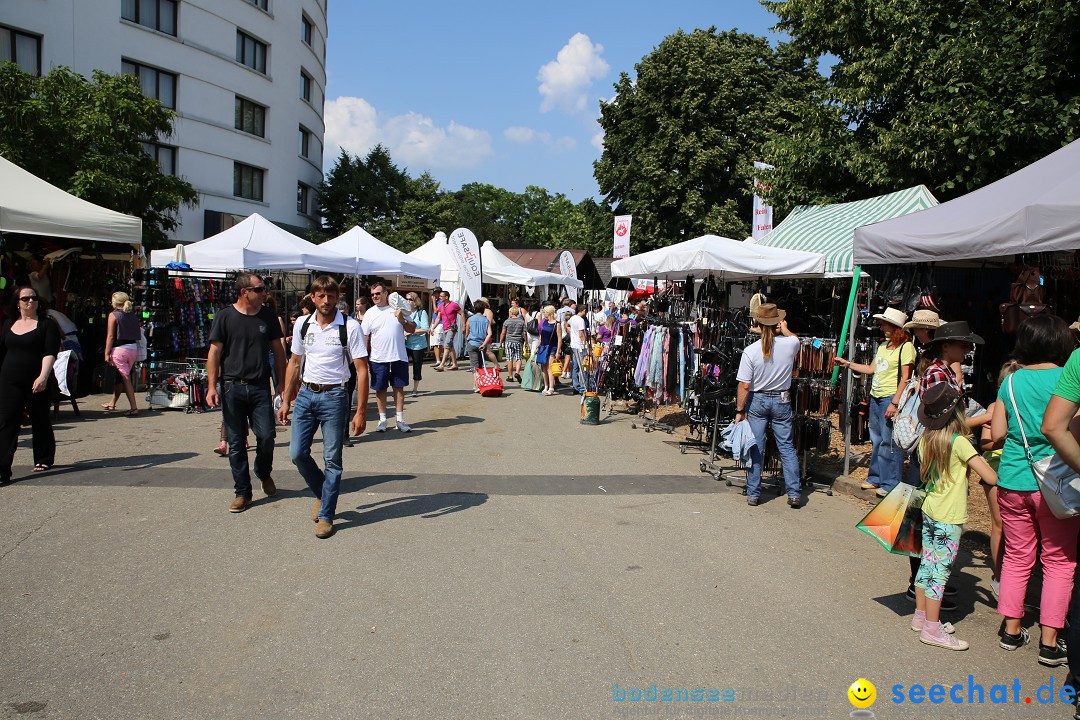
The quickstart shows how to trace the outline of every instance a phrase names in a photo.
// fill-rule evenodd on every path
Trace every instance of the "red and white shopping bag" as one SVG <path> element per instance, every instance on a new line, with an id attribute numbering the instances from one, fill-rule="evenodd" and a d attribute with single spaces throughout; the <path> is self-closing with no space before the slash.
<path id="1" fill-rule="evenodd" d="M 478 370 L 475 381 L 475 384 L 481 395 L 485 397 L 496 397 L 501 395 L 503 391 L 503 382 L 497 366 L 490 368 L 486 366 L 486 362 L 483 362 L 483 366 Z"/>

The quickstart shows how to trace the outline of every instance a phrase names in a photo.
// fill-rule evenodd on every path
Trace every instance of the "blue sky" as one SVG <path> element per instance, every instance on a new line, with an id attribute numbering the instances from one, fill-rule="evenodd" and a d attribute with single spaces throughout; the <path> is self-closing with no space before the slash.
<path id="1" fill-rule="evenodd" d="M 600 195 L 592 173 L 592 162 L 599 157 L 598 100 L 612 98 L 619 73 L 629 72 L 671 32 L 714 26 L 778 38 L 770 29 L 776 19 L 755 0 L 670 0 L 666 2 L 631 0 L 622 3 L 568 2 L 557 0 L 537 4 L 508 1 L 451 3 L 422 0 L 329 0 L 325 168 L 331 167 L 340 146 L 362 156 L 379 141 L 388 147 L 394 160 L 415 176 L 427 170 L 449 191 L 469 182 L 486 182 L 517 192 L 535 184 L 577 200 Z"/>

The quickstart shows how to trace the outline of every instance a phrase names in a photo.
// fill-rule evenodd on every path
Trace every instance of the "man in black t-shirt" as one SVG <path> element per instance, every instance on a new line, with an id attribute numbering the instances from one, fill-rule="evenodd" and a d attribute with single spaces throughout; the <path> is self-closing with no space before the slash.
<path id="1" fill-rule="evenodd" d="M 229 507 L 231 513 L 243 512 L 252 500 L 252 488 L 245 440 L 249 424 L 256 438 L 255 475 L 260 479 L 264 493 L 272 497 L 278 491 L 271 476 L 275 435 L 275 413 L 270 388 L 271 369 L 269 359 L 272 352 L 278 378 L 285 378 L 285 353 L 281 342 L 273 342 L 283 337 L 276 314 L 263 305 L 267 289 L 260 277 L 243 271 L 237 275 L 238 301 L 216 313 L 209 337 L 207 402 L 212 408 L 221 403 L 236 497 Z M 217 390 L 219 379 L 221 383 L 221 396 Z"/>

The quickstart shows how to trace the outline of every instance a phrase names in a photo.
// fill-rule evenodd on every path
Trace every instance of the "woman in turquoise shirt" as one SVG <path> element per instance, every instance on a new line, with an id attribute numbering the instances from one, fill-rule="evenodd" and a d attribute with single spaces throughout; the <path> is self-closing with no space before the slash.
<path id="1" fill-rule="evenodd" d="M 1005 551 L 1001 572 L 998 612 L 1005 618 L 999 644 L 1004 650 L 1015 650 L 1028 642 L 1027 632 L 1021 625 L 1028 582 L 1037 554 L 1041 554 L 1044 578 L 1040 606 L 1041 629 L 1039 663 L 1051 667 L 1066 664 L 1067 656 L 1064 644 L 1057 639 L 1069 609 L 1077 560 L 1080 518 L 1058 519 L 1043 500 L 1031 463 L 1051 455 L 1054 449 L 1041 430 L 1045 411 L 1074 345 L 1074 341 L 1066 323 L 1056 316 L 1042 315 L 1027 319 L 1019 329 L 1013 356 L 1021 367 L 1009 376 L 999 391 L 991 425 L 993 441 L 1005 439 L 999 466 L 999 503 L 1004 531 Z"/>

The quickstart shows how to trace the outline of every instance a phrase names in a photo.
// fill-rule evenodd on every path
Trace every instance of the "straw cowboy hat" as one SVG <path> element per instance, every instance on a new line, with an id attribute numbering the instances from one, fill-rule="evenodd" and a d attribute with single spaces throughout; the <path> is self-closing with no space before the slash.
<path id="1" fill-rule="evenodd" d="M 935 330 L 945 323 L 936 312 L 929 310 L 921 309 L 916 310 L 911 320 L 902 326 L 904 330 L 922 329 Z"/>
<path id="2" fill-rule="evenodd" d="M 927 389 L 923 395 L 921 403 L 918 409 L 918 417 L 924 428 L 932 430 L 939 429 L 946 426 L 953 417 L 961 396 L 954 387 L 946 383 L 940 383 Z"/>
<path id="3" fill-rule="evenodd" d="M 786 316 L 786 311 L 777 308 L 776 304 L 770 303 L 766 303 L 759 306 L 756 314 L 753 315 L 753 319 L 762 325 L 771 326 L 779 324 Z"/>
<path id="4" fill-rule="evenodd" d="M 954 321 L 942 325 L 935 330 L 933 338 L 929 344 L 948 341 L 963 342 L 979 345 L 984 344 L 984 339 L 980 336 L 972 332 L 966 321 Z"/>
<path id="5" fill-rule="evenodd" d="M 882 313 L 873 315 L 874 319 L 886 322 L 900 328 L 904 327 L 908 320 L 907 315 L 903 312 L 895 308 L 888 308 Z"/>

